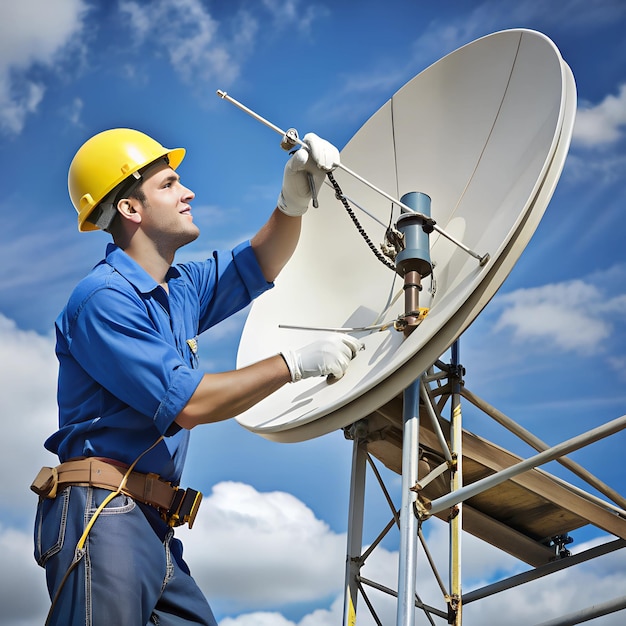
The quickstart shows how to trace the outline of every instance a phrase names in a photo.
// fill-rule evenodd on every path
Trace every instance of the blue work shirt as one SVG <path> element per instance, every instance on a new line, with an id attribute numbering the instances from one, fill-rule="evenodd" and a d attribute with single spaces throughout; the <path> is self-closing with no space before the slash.
<path id="1" fill-rule="evenodd" d="M 107 246 L 106 257 L 76 287 L 56 322 L 56 352 L 59 363 L 58 393 L 59 430 L 45 442 L 45 448 L 58 455 L 62 462 L 75 457 L 106 457 L 130 464 L 163 434 L 165 439 L 138 462 L 137 471 L 158 473 L 165 480 L 179 484 L 188 445 L 189 432 L 173 422 L 193 394 L 204 374 L 198 368 L 197 345 L 198 334 L 245 307 L 256 297 L 273 286 L 265 280 L 249 242 L 244 242 L 231 251 L 214 253 L 208 260 L 171 266 L 166 277 L 169 294 L 134 260 L 114 244 Z"/>

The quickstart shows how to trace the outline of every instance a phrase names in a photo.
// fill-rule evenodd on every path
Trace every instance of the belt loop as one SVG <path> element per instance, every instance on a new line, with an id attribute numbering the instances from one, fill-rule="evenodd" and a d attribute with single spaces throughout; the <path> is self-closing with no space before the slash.
<path id="1" fill-rule="evenodd" d="M 94 459 L 89 458 L 88 462 L 89 472 L 89 482 L 92 484 L 102 482 L 99 480 L 101 477 L 101 471 L 98 462 Z"/>
<path id="2" fill-rule="evenodd" d="M 144 484 L 144 501 L 148 502 L 152 500 L 153 493 L 153 489 L 154 481 L 158 479 L 158 475 L 153 473 L 147 473 Z"/>

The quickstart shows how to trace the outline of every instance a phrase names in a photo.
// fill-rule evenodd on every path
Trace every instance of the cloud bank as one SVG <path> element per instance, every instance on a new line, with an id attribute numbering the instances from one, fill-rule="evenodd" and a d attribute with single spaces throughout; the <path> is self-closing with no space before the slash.
<path id="1" fill-rule="evenodd" d="M 46 80 L 37 71 L 40 67 L 53 72 L 59 71 L 71 60 L 75 65 L 88 8 L 84 0 L 65 0 L 60 3 L 53 3 L 42 0 L 22 0 L 18 2 L 3 3 L 0 25 L 0 129 L 9 134 L 18 134 L 22 131 L 27 116 L 37 111 L 46 91 Z"/>

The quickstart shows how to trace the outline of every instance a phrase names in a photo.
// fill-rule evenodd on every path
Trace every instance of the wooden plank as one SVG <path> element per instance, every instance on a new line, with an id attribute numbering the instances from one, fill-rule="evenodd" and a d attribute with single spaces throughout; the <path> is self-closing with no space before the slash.
<path id="1" fill-rule="evenodd" d="M 554 560 L 555 554 L 551 548 L 528 537 L 524 534 L 465 503 L 463 510 L 463 529 L 486 542 L 497 547 L 524 562 L 534 567 L 541 566 Z"/>
<path id="2" fill-rule="evenodd" d="M 626 540 L 626 520 L 609 510 L 571 491 L 540 469 L 535 469 L 477 495 L 466 502 L 469 513 L 468 523 L 463 528 L 531 564 L 544 563 L 551 551 L 542 543 L 555 535 L 565 534 L 589 523 Z M 398 396 L 368 417 L 370 436 L 368 450 L 394 472 L 401 473 L 402 444 L 402 399 Z M 474 434 L 463 430 L 463 462 L 464 484 L 469 484 L 481 478 L 519 462 L 521 458 Z M 441 456 L 440 445 L 424 412 L 420 420 L 420 446 L 426 451 Z M 450 491 L 445 478 L 441 477 L 423 491 L 423 495 L 431 500 Z M 450 423 L 442 420 L 445 436 Z"/>

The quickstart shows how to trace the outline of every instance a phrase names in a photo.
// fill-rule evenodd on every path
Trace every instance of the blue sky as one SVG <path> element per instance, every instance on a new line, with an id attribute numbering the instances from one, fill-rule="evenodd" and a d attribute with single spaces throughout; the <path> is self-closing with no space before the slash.
<path id="1" fill-rule="evenodd" d="M 194 216 L 202 231 L 200 239 L 180 253 L 179 260 L 201 258 L 216 247 L 230 246 L 253 235 L 275 206 L 285 160 L 275 134 L 214 95 L 221 88 L 280 126 L 315 132 L 342 147 L 374 112 L 408 80 L 447 53 L 479 37 L 508 27 L 539 29 L 554 41 L 574 73 L 578 91 L 578 114 L 570 153 L 554 197 L 536 234 L 500 291 L 461 339 L 467 386 L 552 445 L 624 414 L 626 403 L 626 184 L 626 5 L 620 0 L 371 1 L 307 2 L 302 0 L 154 1 L 21 0 L 0 6 L 0 141 L 4 186 L 0 201 L 3 226 L 0 233 L 0 410 L 8 427 L 1 454 L 0 541 L 4 565 L 0 590 L 0 621 L 9 626 L 42 624 L 47 608 L 44 575 L 31 558 L 31 528 L 35 502 L 27 487 L 41 464 L 55 463 L 41 446 L 56 424 L 53 322 L 75 283 L 100 259 L 109 236 L 102 233 L 79 234 L 66 186 L 67 169 L 74 152 L 86 138 L 106 128 L 124 126 L 140 129 L 170 147 L 185 146 L 188 156 L 179 170 L 184 182 L 195 191 Z M 298 444 L 270 443 L 231 422 L 195 430 L 184 481 L 206 494 L 197 526 L 184 536 L 188 559 L 222 626 L 324 626 L 340 623 L 351 448 L 340 432 Z M 509 625 L 535 623 L 612 596 L 626 584 L 626 558 L 619 553 L 564 579 L 542 581 L 541 594 L 523 588 L 484 605 L 479 616 L 467 607 L 466 624 L 493 624 L 506 605 Z M 616 489 L 625 492 L 626 472 L 621 465 L 626 438 L 623 433 L 572 456 Z M 512 559 L 467 537 L 464 585 L 467 589 L 522 567 Z M 211 331 L 201 342 L 202 368 L 211 372 L 234 367 L 242 314 Z M 397 543 L 390 539 L 370 567 L 392 586 L 396 570 Z M 523 454 L 530 453 L 468 410 L 467 427 Z M 438 552 L 444 553 L 443 527 L 435 522 L 428 530 Z M 576 534 L 578 549 L 603 538 L 595 531 Z M 365 542 L 372 540 L 375 526 L 387 513 L 375 513 L 366 523 Z M 619 614 L 596 621 L 604 625 L 623 622 Z"/>

